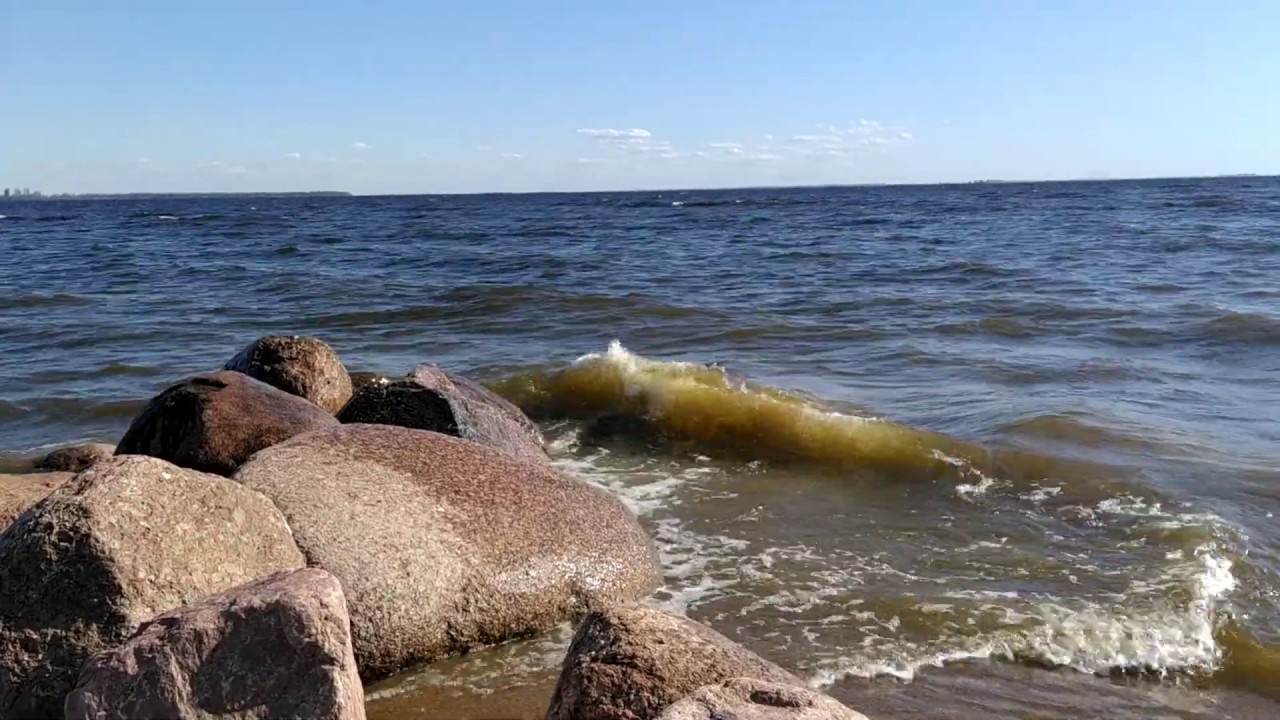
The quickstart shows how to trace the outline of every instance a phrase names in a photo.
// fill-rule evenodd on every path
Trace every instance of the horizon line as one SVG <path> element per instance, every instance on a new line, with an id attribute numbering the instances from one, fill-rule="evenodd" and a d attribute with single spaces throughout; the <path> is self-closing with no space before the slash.
<path id="1" fill-rule="evenodd" d="M 1189 175 L 1067 178 L 1063 179 L 988 179 L 922 182 L 879 182 L 719 186 L 697 187 L 642 187 L 612 190 L 552 190 L 397 192 L 358 193 L 342 190 L 182 191 L 141 191 L 62 193 L 43 194 L 39 196 L 12 196 L 0 197 L 0 201 L 47 201 L 89 199 L 125 199 L 130 197 L 223 196 L 279 196 L 302 195 L 354 197 L 476 196 L 497 195 L 654 193 L 663 192 L 712 192 L 732 190 L 784 190 L 882 187 L 940 187 L 951 186 L 1092 183 L 1148 181 L 1234 179 L 1278 179 L 1280 174 L 1250 173 L 1224 173 L 1208 175 Z"/>

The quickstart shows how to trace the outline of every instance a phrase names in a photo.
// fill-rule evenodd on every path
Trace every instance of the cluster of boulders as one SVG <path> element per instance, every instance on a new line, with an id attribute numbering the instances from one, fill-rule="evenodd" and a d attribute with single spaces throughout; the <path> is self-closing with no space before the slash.
<path id="1" fill-rule="evenodd" d="M 514 405 L 474 382 L 427 364 L 400 378 L 349 372 L 329 346 L 315 338 L 274 336 L 258 340 L 231 359 L 223 370 L 193 377 L 162 391 L 143 408 L 117 446 L 78 446 L 53 452 L 26 475 L 0 477 L 0 593 L 0 718 L 364 718 L 363 682 L 452 655 L 544 632 L 566 619 L 580 622 L 548 715 L 548 719 L 861 718 L 841 704 L 805 689 L 801 680 L 687 618 L 634 605 L 659 584 L 655 545 L 634 516 L 614 495 L 552 467 L 539 429 Z"/>

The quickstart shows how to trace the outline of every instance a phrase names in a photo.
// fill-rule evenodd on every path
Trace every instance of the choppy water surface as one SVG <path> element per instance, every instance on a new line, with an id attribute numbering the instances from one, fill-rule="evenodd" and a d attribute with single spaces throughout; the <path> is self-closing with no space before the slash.
<path id="1" fill-rule="evenodd" d="M 320 335 L 354 368 L 398 372 L 427 360 L 489 381 L 544 424 L 559 465 L 619 493 L 639 512 L 661 547 L 667 581 L 654 602 L 680 609 L 801 673 L 848 704 L 883 718 L 1266 718 L 1280 716 L 1280 421 L 1280 179 L 518 196 L 56 202 L 0 206 L 0 465 L 16 466 L 43 446 L 84 438 L 116 440 L 144 399 L 184 374 L 217 366 L 256 335 L 283 332 Z M 457 659 L 369 688 L 374 717 L 515 717 L 542 712 L 567 640 L 566 632 Z"/>

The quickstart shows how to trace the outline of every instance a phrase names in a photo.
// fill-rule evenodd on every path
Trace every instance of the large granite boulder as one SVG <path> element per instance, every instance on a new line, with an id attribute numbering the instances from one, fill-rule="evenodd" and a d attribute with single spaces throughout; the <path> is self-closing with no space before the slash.
<path id="1" fill-rule="evenodd" d="M 282 515 L 266 497 L 228 479 L 187 470 L 154 458 L 127 456 L 99 462 L 37 504 L 0 535 L 0 717 L 61 717 L 63 700 L 74 685 L 80 668 L 91 655 L 124 641 L 145 619 L 275 571 L 300 568 L 304 563 Z"/>
<path id="2" fill-rule="evenodd" d="M 750 678 L 738 678 L 721 684 L 705 686 L 669 707 L 659 716 L 659 720 L 867 720 L 866 716 L 850 709 L 829 697 L 803 687 L 768 682 Z"/>
<path id="3" fill-rule="evenodd" d="M 27 474 L 0 474 L 0 531 L 8 527 L 23 513 L 73 477 L 73 473 L 57 473 L 50 472 Z"/>
<path id="4" fill-rule="evenodd" d="M 376 679 L 408 666 L 545 631 L 561 621 L 601 606 L 635 598 L 652 590 L 659 580 L 655 547 L 634 516 L 613 496 L 584 482 L 561 475 L 542 463 L 525 462 L 488 447 L 437 433 L 398 427 L 359 424 L 311 432 L 259 453 L 236 474 L 234 479 L 272 499 L 285 515 L 309 563 L 332 572 L 342 581 L 351 613 L 354 652 L 365 680 Z"/>
<path id="5" fill-rule="evenodd" d="M 291 394 L 304 398 L 323 408 L 331 414 L 336 414 L 351 399 L 352 389 L 351 378 L 335 352 L 324 342 L 314 337 L 298 336 L 268 336 L 255 341 L 226 363 L 225 369 L 241 372 Z"/>
<path id="6" fill-rule="evenodd" d="M 654 720 L 672 704 L 704 687 L 743 677 L 791 686 L 804 686 L 800 679 L 707 627 L 680 615 L 646 607 L 620 606 L 590 614 L 579 627 L 565 659 L 548 715 L 547 720 Z"/>
<path id="7" fill-rule="evenodd" d="M 315 404 L 237 372 L 223 371 L 212 374 L 198 376 L 168 388 L 152 400 L 134 420 L 116 450 L 117 455 L 148 455 L 199 471 L 229 475 L 255 452 L 307 431 L 338 424 L 335 418 Z"/>
<path id="8" fill-rule="evenodd" d="M 542 432 L 521 410 L 500 396 L 475 382 L 430 365 L 420 365 L 407 377 L 387 382 L 372 382 L 364 384 L 338 416 L 343 423 L 383 424 L 433 431 L 469 440 L 498 449 L 520 458 L 539 461 L 547 460 Z"/>
<path id="9" fill-rule="evenodd" d="M 115 446 L 102 443 L 87 443 L 56 449 L 36 461 L 34 465 L 35 470 L 53 472 L 68 472 L 77 473 L 86 469 L 98 461 L 114 456 Z"/>
<path id="10" fill-rule="evenodd" d="M 78 686 L 66 699 L 65 720 L 94 720 L 142 718 L 233 718 L 237 720 L 304 718 L 318 720 L 363 720 L 365 716 L 363 691 L 350 645 L 349 619 L 340 581 L 323 570 L 311 568 L 272 575 L 201 600 L 192 605 L 161 614 L 143 624 L 122 646 L 94 655 L 82 669 Z"/>

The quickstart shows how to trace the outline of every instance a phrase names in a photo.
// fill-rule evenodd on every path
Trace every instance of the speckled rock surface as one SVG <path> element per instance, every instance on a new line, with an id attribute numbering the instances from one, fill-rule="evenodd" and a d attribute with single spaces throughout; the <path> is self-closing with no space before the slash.
<path id="1" fill-rule="evenodd" d="M 557 473 L 544 464 L 524 462 L 488 447 L 432 432 L 382 425 L 346 425 L 305 434 L 256 455 L 234 478 L 271 498 L 284 513 L 309 563 L 330 571 L 342 581 L 351 614 L 354 650 L 364 679 L 380 678 L 410 665 L 544 631 L 569 616 L 648 593 L 658 582 L 655 546 L 632 514 L 613 496 L 584 482 Z"/>
<path id="2" fill-rule="evenodd" d="M 831 698 L 803 687 L 775 683 L 749 678 L 738 678 L 721 684 L 705 686 L 667 708 L 660 716 L 660 720 L 867 720 L 866 716 L 850 709 Z"/>
<path id="3" fill-rule="evenodd" d="M 335 415 L 352 397 L 351 378 L 336 353 L 325 343 L 317 338 L 304 336 L 266 336 L 250 344 L 227 363 L 225 369 L 241 372 L 286 392 L 306 399 Z"/>
<path id="4" fill-rule="evenodd" d="M 143 624 L 122 646 L 94 655 L 83 667 L 77 687 L 66 699 L 66 720 L 101 720 L 108 718 L 229 718 L 240 720 L 303 718 L 318 720 L 363 720 L 365 716 L 363 691 L 350 645 L 349 620 L 340 582 L 324 570 L 310 568 L 273 575 L 201 600 L 192 605 L 161 614 Z"/>
<path id="5" fill-rule="evenodd" d="M 795 686 L 804 686 L 800 679 L 707 627 L 680 615 L 645 607 L 621 606 L 590 614 L 579 627 L 565 659 L 548 715 L 548 720 L 650 720 L 660 717 L 667 707 L 703 687 L 742 677 Z"/>
<path id="6" fill-rule="evenodd" d="M 198 471 L 229 475 L 255 452 L 306 431 L 338 424 L 335 418 L 318 406 L 238 372 L 223 371 L 193 378 L 168 388 L 150 402 L 134 420 L 116 449 L 117 455 L 149 455 Z"/>
<path id="7" fill-rule="evenodd" d="M 381 424 L 435 431 L 469 440 L 498 449 L 520 458 L 543 462 L 547 460 L 543 436 L 535 423 L 513 404 L 479 384 L 431 365 L 419 365 L 411 375 L 389 382 L 364 384 L 338 416 L 341 422 Z"/>
<path id="8" fill-rule="evenodd" d="M 301 567 L 304 562 L 279 511 L 263 496 L 225 478 L 186 470 L 154 458 L 126 456 L 99 462 L 45 498 L 0 535 L 0 717 L 61 717 L 63 703 L 87 657 L 122 641 L 149 617 L 273 572 Z"/>
<path id="9" fill-rule="evenodd" d="M 103 443 L 87 443 L 56 449 L 33 463 L 36 470 L 54 472 L 69 472 L 76 473 L 84 470 L 96 462 L 113 456 L 115 452 L 115 446 Z"/>
<path id="10" fill-rule="evenodd" d="M 0 532 L 15 521 L 20 515 L 73 477 L 73 473 L 53 472 L 11 475 L 7 474 L 0 474 Z"/>

